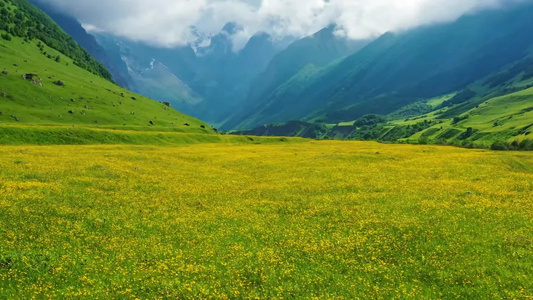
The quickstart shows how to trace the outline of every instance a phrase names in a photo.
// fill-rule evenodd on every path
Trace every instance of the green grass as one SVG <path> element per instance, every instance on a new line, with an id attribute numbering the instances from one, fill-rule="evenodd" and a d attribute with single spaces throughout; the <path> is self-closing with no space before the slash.
<path id="1" fill-rule="evenodd" d="M 473 109 L 468 113 L 471 116 L 461 125 L 472 127 L 489 133 L 504 131 L 511 131 L 524 126 L 533 124 L 533 87 L 523 91 L 492 99 L 481 105 L 477 108 Z"/>
<path id="2" fill-rule="evenodd" d="M 255 137 L 231 135 L 224 135 L 184 132 L 157 131 L 151 130 L 138 130 L 108 129 L 95 127 L 77 126 L 53 126 L 31 125 L 24 126 L 20 125 L 5 125 L 0 127 L 0 145 L 83 145 L 116 144 L 157 145 L 172 145 L 206 143 L 235 143 L 258 144 L 286 143 L 288 142 L 297 143 L 306 141 L 300 138 L 265 137 Z"/>
<path id="3" fill-rule="evenodd" d="M 332 126 L 337 126 L 341 127 L 352 126 L 354 125 L 355 121 L 352 121 L 348 122 L 342 122 L 335 125 L 335 124 Z"/>
<path id="4" fill-rule="evenodd" d="M 403 108 L 387 116 L 387 118 L 372 125 L 366 126 L 357 126 L 351 134 L 347 135 L 345 128 L 350 128 L 360 122 L 366 124 L 364 120 L 367 116 L 355 121 L 336 124 L 325 124 L 326 133 L 322 135 L 336 139 L 353 139 L 376 140 L 390 142 L 428 143 L 451 144 L 469 147 L 489 148 L 496 143 L 503 143 L 509 145 L 513 143 L 527 142 L 533 139 L 533 88 L 528 88 L 517 92 L 513 92 L 502 96 L 494 96 L 503 93 L 494 91 L 487 95 L 480 98 L 472 99 L 473 103 L 466 103 L 471 109 L 461 108 L 463 104 L 459 104 L 444 108 L 439 108 L 440 104 L 454 96 L 454 93 L 428 100 L 423 100 Z M 509 90 L 513 90 L 526 87 L 523 81 L 519 81 Z M 515 145 L 506 148 L 527 150 L 531 148 L 525 144 L 519 147 Z M 450 111 L 461 111 L 465 111 L 457 116 Z M 478 93 L 483 94 L 482 87 L 476 86 Z M 448 114 L 452 117 L 442 117 Z M 294 132 L 287 132 L 289 136 Z"/>

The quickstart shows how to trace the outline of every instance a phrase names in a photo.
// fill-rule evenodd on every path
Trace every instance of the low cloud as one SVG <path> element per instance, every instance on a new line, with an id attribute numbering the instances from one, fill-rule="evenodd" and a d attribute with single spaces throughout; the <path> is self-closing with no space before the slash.
<path id="1" fill-rule="evenodd" d="M 251 36 L 259 32 L 267 32 L 275 38 L 307 36 L 331 24 L 337 24 L 339 34 L 352 39 L 366 38 L 379 35 L 385 32 L 403 30 L 430 23 L 452 21 L 467 13 L 481 9 L 505 6 L 517 0 L 335 0 L 157 0 L 39 0 L 50 4 L 74 16 L 90 30 L 96 30 L 162 47 L 180 46 L 197 42 L 200 35 L 207 36 L 218 33 L 227 22 L 235 22 L 243 28 L 232 36 L 235 50 L 240 50 Z"/>

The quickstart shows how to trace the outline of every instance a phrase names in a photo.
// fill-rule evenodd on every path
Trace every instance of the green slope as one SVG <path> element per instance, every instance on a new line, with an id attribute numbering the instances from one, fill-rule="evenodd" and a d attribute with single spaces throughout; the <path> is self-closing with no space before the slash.
<path id="1" fill-rule="evenodd" d="M 97 76 L 73 64 L 73 60 L 51 48 L 45 47 L 46 52 L 54 57 L 61 56 L 60 62 L 47 58 L 41 54 L 38 45 L 39 41 L 26 42 L 20 38 L 12 38 L 11 41 L 0 40 L 0 64 L 8 74 L 1 74 L 0 79 L 0 124 L 12 123 L 31 124 L 76 124 L 90 126 L 119 126 L 123 128 L 145 130 L 149 129 L 166 130 L 185 132 L 208 133 L 213 132 L 202 122 L 180 113 L 160 103 L 124 90 L 102 77 Z M 28 73 L 37 74 L 35 81 L 43 86 L 35 84 L 30 80 L 23 79 L 23 75 Z M 63 82 L 66 86 L 59 86 L 53 83 L 58 80 Z M 206 129 L 200 127 L 205 125 Z"/>
<path id="2" fill-rule="evenodd" d="M 393 113 L 386 116 L 374 115 L 368 115 L 354 121 L 334 124 L 300 122 L 291 122 L 273 125 L 267 125 L 258 127 L 253 130 L 236 132 L 242 134 L 249 134 L 269 136 L 277 135 L 307 137 L 323 139 L 376 140 L 386 142 L 428 143 L 437 144 L 450 144 L 469 147 L 491 147 L 502 150 L 510 149 L 523 150 L 533 150 L 533 87 L 528 88 L 501 96 L 496 96 L 508 90 L 520 89 L 526 86 L 532 86 L 532 80 L 518 81 L 518 78 L 525 78 L 524 73 L 520 73 L 515 77 L 503 83 L 506 88 L 497 88 L 491 89 L 486 86 L 471 86 L 473 90 L 485 92 L 479 96 L 475 96 L 467 101 L 442 107 L 457 98 L 462 92 L 442 96 L 418 102 L 404 107 Z"/>
<path id="3" fill-rule="evenodd" d="M 202 143 L 236 143 L 263 144 L 304 141 L 300 139 L 272 138 L 254 138 L 243 136 L 228 136 L 216 134 L 215 130 L 203 122 L 172 109 L 163 104 L 127 91 L 104 79 L 74 65 L 69 57 L 62 56 L 60 63 L 44 57 L 37 46 L 39 41 L 26 42 L 20 38 L 12 38 L 11 41 L 0 40 L 0 65 L 7 75 L 0 73 L 0 144 L 22 145 L 33 144 L 46 145 L 69 144 L 125 144 L 168 145 Z M 34 80 L 39 80 L 42 86 L 23 79 L 22 74 L 33 73 L 40 75 Z M 55 55 L 63 55 L 55 50 L 46 47 L 46 51 Z M 59 80 L 64 81 L 65 87 L 57 86 L 53 82 Z"/>
<path id="4" fill-rule="evenodd" d="M 71 144 L 125 144 L 168 145 L 202 143 L 232 143 L 265 144 L 303 141 L 303 139 L 271 138 L 261 138 L 242 136 L 226 136 L 217 134 L 217 130 L 201 121 L 181 113 L 166 105 L 122 89 L 109 80 L 108 72 L 78 45 L 41 11 L 22 0 L 0 0 L 1 17 L 0 36 L 0 117 L 0 144 L 21 145 L 35 144 L 44 145 Z M 31 80 L 23 78 L 27 74 L 35 74 Z M 65 85 L 56 85 L 59 80 Z"/>
<path id="5" fill-rule="evenodd" d="M 532 131 L 533 133 L 533 87 L 525 90 L 507 95 L 493 98 L 483 103 L 461 115 L 451 120 L 446 120 L 441 124 L 437 124 L 423 131 L 417 133 L 409 137 L 408 140 L 413 141 L 420 139 L 430 142 L 436 142 L 443 141 L 466 145 L 472 144 L 488 146 L 498 142 L 519 142 L 533 138 Z"/>

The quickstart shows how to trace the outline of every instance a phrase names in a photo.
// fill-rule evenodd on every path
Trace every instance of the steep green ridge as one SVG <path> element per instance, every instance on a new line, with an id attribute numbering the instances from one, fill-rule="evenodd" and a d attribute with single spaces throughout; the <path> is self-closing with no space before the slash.
<path id="1" fill-rule="evenodd" d="M 387 115 L 367 115 L 353 121 L 334 123 L 293 121 L 279 124 L 261 126 L 254 129 L 235 132 L 241 134 L 251 134 L 267 136 L 296 136 L 321 139 L 375 140 L 386 142 L 430 143 L 449 144 L 471 147 L 487 147 L 492 146 L 498 149 L 533 149 L 533 66 L 533 53 L 530 53 L 518 61 L 507 65 L 470 85 L 462 90 L 409 104 Z"/>
<path id="2" fill-rule="evenodd" d="M 127 70 L 122 69 L 120 64 L 115 64 L 110 56 L 101 45 L 97 42 L 96 38 L 85 30 L 80 22 L 73 17 L 67 15 L 57 8 L 45 0 L 27 0 L 48 15 L 54 22 L 70 36 L 84 49 L 107 69 L 110 73 L 114 82 L 127 89 L 130 89 L 127 83 L 128 74 Z"/>
<path id="3" fill-rule="evenodd" d="M 33 40 L 40 40 L 46 45 L 54 49 L 71 58 L 76 65 L 111 81 L 111 76 L 107 69 L 97 61 L 84 49 L 79 46 L 72 37 L 67 34 L 42 11 L 25 0 L 0 0 L 0 29 L 6 32 L 1 35 L 4 40 L 8 40 L 13 36 L 22 38 L 27 42 Z M 44 57 L 52 58 L 51 54 L 43 50 Z"/>
<path id="4" fill-rule="evenodd" d="M 291 78 L 257 103 L 253 108 L 234 117 L 228 124 L 234 124 L 238 128 L 249 128 L 268 123 L 279 123 L 291 120 L 318 121 L 328 123 L 335 123 L 353 120 L 368 114 L 389 114 L 407 105 L 423 100 L 459 91 L 510 64 L 518 62 L 524 58 L 533 45 L 533 38 L 530 33 L 533 29 L 533 5 L 529 3 L 517 5 L 510 5 L 505 9 L 484 11 L 474 15 L 468 15 L 453 23 L 428 26 L 401 33 L 387 33 L 361 50 L 345 59 L 313 72 L 303 70 L 305 76 L 299 74 Z"/>
<path id="5" fill-rule="evenodd" d="M 408 138 L 409 141 L 432 142 L 449 141 L 462 145 L 474 145 L 479 144 L 488 146 L 497 143 L 519 143 L 527 140 L 531 140 L 526 148 L 533 150 L 533 117 L 533 87 L 526 90 L 499 97 L 496 97 L 482 103 L 465 113 L 455 117 L 440 124 L 436 124 L 423 131 L 416 133 Z M 438 115 L 433 118 L 428 118 L 429 121 L 442 121 Z"/>

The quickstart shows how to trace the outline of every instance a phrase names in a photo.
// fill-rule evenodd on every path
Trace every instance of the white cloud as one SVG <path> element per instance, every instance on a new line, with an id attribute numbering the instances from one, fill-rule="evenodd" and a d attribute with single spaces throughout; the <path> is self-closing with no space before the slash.
<path id="1" fill-rule="evenodd" d="M 309 35 L 332 23 L 338 26 L 338 32 L 352 39 L 365 38 L 378 35 L 390 30 L 402 30 L 430 23 L 451 21 L 470 11 L 491 7 L 504 5 L 517 0 L 247 0 L 70 0 L 39 0 L 53 4 L 78 18 L 87 28 L 107 32 L 134 40 L 161 46 L 177 46 L 196 42 L 198 32 L 209 35 L 217 33 L 227 22 L 236 22 L 244 29 L 233 36 L 236 50 L 240 49 L 251 36 L 258 32 L 267 32 L 275 38 L 282 38 L 287 36 L 300 37 Z"/>

